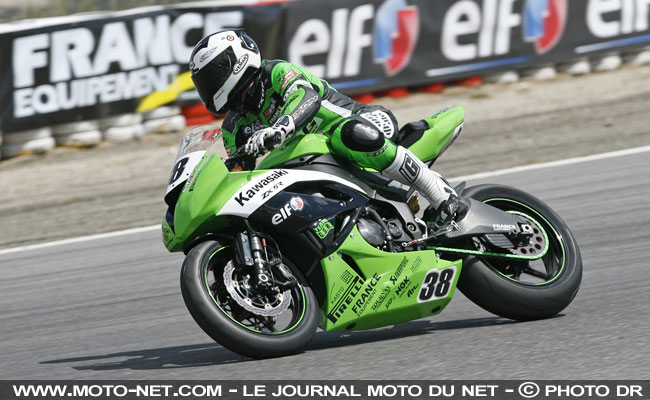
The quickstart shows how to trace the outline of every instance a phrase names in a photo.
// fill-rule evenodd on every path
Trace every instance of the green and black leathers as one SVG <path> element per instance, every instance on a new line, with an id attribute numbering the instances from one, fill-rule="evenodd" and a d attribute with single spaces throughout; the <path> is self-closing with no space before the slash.
<path id="1" fill-rule="evenodd" d="M 348 159 L 361 167 L 381 170 L 385 168 L 394 160 L 397 146 L 388 139 L 397 135 L 397 123 L 389 111 L 379 107 L 362 105 L 335 90 L 327 82 L 316 77 L 308 71 L 296 65 L 280 60 L 264 60 L 259 77 L 247 96 L 246 106 L 238 110 L 228 112 L 222 126 L 225 147 L 230 154 L 245 144 L 254 132 L 266 126 L 271 126 L 283 115 L 289 115 L 293 117 L 296 128 L 295 134 L 318 133 L 327 135 L 330 139 L 330 144 L 334 152 Z M 362 122 L 383 133 L 384 137 L 379 144 L 373 142 L 372 151 L 348 145 L 344 137 L 344 126 L 355 121 Z M 382 120 L 371 120 L 378 110 L 385 114 Z M 371 116 L 364 118 L 358 116 L 366 114 Z"/>
<path id="2" fill-rule="evenodd" d="M 256 156 L 262 153 L 260 149 L 267 134 L 272 135 L 272 131 L 263 128 L 276 125 L 282 116 L 288 116 L 293 128 L 289 135 L 319 133 L 329 138 L 328 144 L 334 153 L 347 159 L 359 167 L 378 171 L 388 178 L 413 187 L 425 198 L 435 211 L 435 215 L 445 217 L 437 222 L 449 223 L 454 216 L 458 201 L 457 193 L 439 175 L 429 169 L 420 158 L 407 148 L 395 143 L 396 139 L 407 140 L 399 130 L 396 119 L 390 111 L 380 106 L 365 106 L 336 91 L 325 81 L 317 78 L 308 71 L 296 65 L 279 60 L 269 61 L 264 60 L 259 71 L 259 75 L 252 84 L 242 95 L 241 105 L 228 113 L 222 126 L 226 149 L 232 154 L 239 146 L 246 146 L 245 152 Z M 462 124 L 462 108 L 455 112 L 438 114 L 454 116 L 446 119 L 456 125 L 445 127 L 446 132 L 458 133 Z M 421 127 L 410 133 L 416 136 L 436 128 L 431 123 L 437 116 L 419 121 Z M 423 149 L 426 155 L 435 153 L 430 149 Z M 282 140 L 288 139 L 283 128 Z"/>

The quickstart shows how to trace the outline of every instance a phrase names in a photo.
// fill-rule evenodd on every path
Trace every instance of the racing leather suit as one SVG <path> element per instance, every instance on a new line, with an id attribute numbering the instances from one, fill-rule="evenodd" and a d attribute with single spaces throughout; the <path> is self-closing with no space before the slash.
<path id="1" fill-rule="evenodd" d="M 291 115 L 296 133 L 322 133 L 330 136 L 331 146 L 335 153 L 364 168 L 373 168 L 389 178 L 414 187 L 427 199 L 442 220 L 449 222 L 456 210 L 458 199 L 454 190 L 436 173 L 432 171 L 407 149 L 394 143 L 398 135 L 397 121 L 391 112 L 383 107 L 362 105 L 333 89 L 327 82 L 316 77 L 304 68 L 281 60 L 263 60 L 259 76 L 248 90 L 244 104 L 238 111 L 228 111 L 222 125 L 224 144 L 229 155 L 246 144 L 255 131 L 274 125 L 283 115 Z"/>

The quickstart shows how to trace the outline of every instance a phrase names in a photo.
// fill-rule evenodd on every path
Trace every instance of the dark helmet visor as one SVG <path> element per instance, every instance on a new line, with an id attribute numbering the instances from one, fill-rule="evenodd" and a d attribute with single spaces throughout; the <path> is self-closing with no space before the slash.
<path id="1" fill-rule="evenodd" d="M 225 113 L 227 110 L 227 105 L 218 110 L 215 109 L 213 97 L 223 86 L 230 75 L 235 61 L 235 57 L 233 49 L 229 48 L 198 71 L 192 73 L 191 77 L 198 93 L 203 103 L 210 112 L 216 115 Z"/>

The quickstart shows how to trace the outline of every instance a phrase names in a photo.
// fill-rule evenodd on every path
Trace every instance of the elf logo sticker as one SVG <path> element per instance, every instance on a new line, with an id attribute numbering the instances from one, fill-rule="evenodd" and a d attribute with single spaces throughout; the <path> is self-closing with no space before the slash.
<path id="1" fill-rule="evenodd" d="M 524 39 L 528 42 L 534 42 L 537 54 L 543 54 L 549 51 L 558 43 L 562 36 L 566 25 L 568 12 L 568 0 L 527 0 L 525 4 L 523 29 Z"/>
<path id="2" fill-rule="evenodd" d="M 420 25 L 418 8 L 414 6 L 408 6 L 405 0 L 386 0 L 378 9 L 375 18 L 373 48 L 375 62 L 384 64 L 387 75 L 391 76 L 396 74 L 409 64 L 414 49 L 418 38 Z"/>
<path id="3" fill-rule="evenodd" d="M 303 209 L 304 204 L 303 200 L 299 197 L 293 197 L 290 201 L 289 203 L 291 207 L 291 209 L 295 211 L 299 211 Z"/>
<path id="4" fill-rule="evenodd" d="M 283 222 L 292 215 L 292 211 L 299 211 L 303 209 L 304 204 L 303 200 L 299 197 L 293 197 L 288 203 L 284 204 L 280 211 L 272 216 L 272 221 L 273 225 L 277 225 Z"/>

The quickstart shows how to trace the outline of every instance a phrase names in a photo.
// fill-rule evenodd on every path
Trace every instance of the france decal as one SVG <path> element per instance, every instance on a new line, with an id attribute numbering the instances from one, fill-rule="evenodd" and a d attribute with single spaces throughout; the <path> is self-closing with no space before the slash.
<path id="1" fill-rule="evenodd" d="M 525 4 L 524 15 L 524 25 L 523 29 L 524 39 L 529 42 L 534 42 L 536 51 L 539 55 L 545 53 L 552 49 L 559 41 L 562 37 L 567 20 L 568 8 L 568 0 L 527 0 Z"/>
<path id="2" fill-rule="evenodd" d="M 407 66 L 410 60 L 417 41 L 419 30 L 419 12 L 417 6 L 408 6 L 405 0 L 386 0 L 378 9 L 375 18 L 373 48 L 374 59 L 376 63 L 383 63 L 386 71 L 389 76 L 394 75 Z"/>

